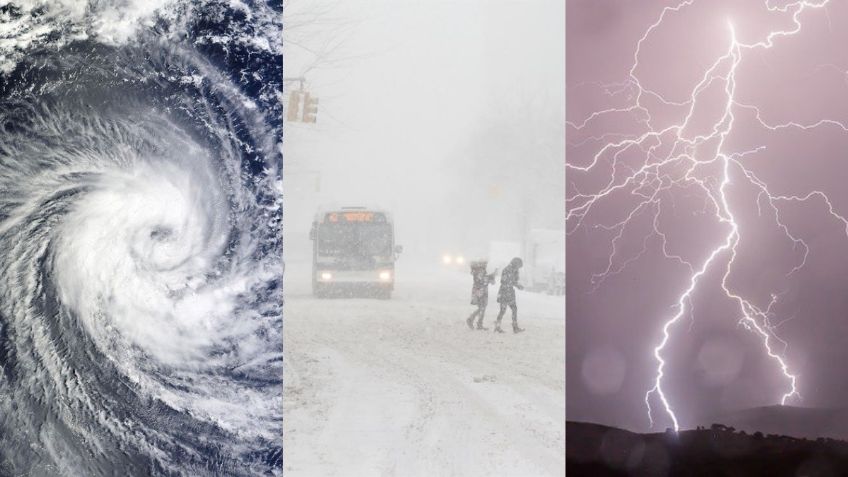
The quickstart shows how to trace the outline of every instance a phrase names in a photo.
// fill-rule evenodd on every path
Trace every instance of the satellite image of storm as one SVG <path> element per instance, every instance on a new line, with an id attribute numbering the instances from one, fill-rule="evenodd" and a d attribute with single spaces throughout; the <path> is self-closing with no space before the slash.
<path id="1" fill-rule="evenodd" d="M 568 2 L 567 221 L 568 244 L 567 369 L 568 468 L 575 475 L 713 475 L 822 476 L 848 475 L 848 389 L 845 368 L 848 338 L 848 189 L 846 185 L 846 151 L 848 147 L 848 2 L 823 0 L 705 1 L 696 0 L 639 2 L 574 0 Z"/>
<path id="2" fill-rule="evenodd" d="M 0 0 L 0 476 L 282 475 L 282 331 L 281 157 L 282 5 L 278 0 Z"/>

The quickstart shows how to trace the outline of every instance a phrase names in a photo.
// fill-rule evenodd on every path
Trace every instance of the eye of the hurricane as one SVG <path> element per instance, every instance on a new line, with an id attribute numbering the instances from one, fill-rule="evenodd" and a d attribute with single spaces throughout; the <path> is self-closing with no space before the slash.
<path id="1" fill-rule="evenodd" d="M 169 226 L 154 226 L 148 233 L 144 229 L 138 234 L 140 238 L 134 242 L 133 247 L 134 256 L 142 266 L 150 266 L 158 271 L 171 270 L 184 264 L 189 257 L 184 254 L 180 246 L 181 236 L 176 233 L 174 229 Z"/>
<path id="2" fill-rule="evenodd" d="M 158 265 L 158 269 L 169 269 L 180 265 L 185 262 L 180 257 L 179 242 L 180 238 L 176 233 L 174 229 L 169 226 L 154 226 L 149 232 L 149 240 L 141 242 L 139 245 L 142 250 L 141 257 L 147 258 L 146 262 Z"/>
<path id="3" fill-rule="evenodd" d="M 173 230 L 168 227 L 154 227 L 150 232 L 150 236 L 151 240 L 155 241 L 159 241 L 159 242 L 168 240 L 173 235 Z"/>

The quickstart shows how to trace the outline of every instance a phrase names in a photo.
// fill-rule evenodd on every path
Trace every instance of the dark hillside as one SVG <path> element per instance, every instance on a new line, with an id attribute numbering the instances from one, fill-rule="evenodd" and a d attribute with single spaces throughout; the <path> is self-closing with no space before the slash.
<path id="1" fill-rule="evenodd" d="M 848 475 L 848 442 L 824 438 L 813 440 L 775 435 L 751 434 L 718 424 L 706 429 L 686 430 L 676 434 L 670 430 L 664 433 L 639 434 L 615 428 L 590 423 L 566 422 L 566 463 L 568 476 L 808 476 L 812 477 Z"/>

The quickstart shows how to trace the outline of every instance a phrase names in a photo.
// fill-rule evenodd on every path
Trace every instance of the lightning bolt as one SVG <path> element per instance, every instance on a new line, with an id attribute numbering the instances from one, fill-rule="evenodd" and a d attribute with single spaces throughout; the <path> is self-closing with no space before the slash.
<path id="1" fill-rule="evenodd" d="M 808 10 L 823 9 L 830 0 L 800 1 L 777 7 L 765 2 L 769 12 L 789 15 L 792 21 L 788 28 L 769 32 L 761 41 L 750 43 L 739 42 L 733 25 L 728 22 L 728 47 L 706 70 L 685 101 L 673 101 L 644 86 L 637 75 L 642 48 L 647 40 L 668 18 L 693 5 L 695 0 L 686 0 L 674 6 L 665 7 L 637 42 L 627 80 L 613 85 L 598 85 L 609 98 L 627 97 L 625 107 L 605 109 L 591 113 L 583 121 L 566 123 L 575 132 L 581 132 L 600 118 L 625 114 L 645 129 L 641 134 L 608 133 L 587 137 L 572 147 L 599 142 L 600 146 L 587 165 L 565 163 L 570 174 L 589 174 L 608 164 L 610 168 L 609 178 L 596 192 L 584 193 L 576 189 L 567 199 L 566 227 L 569 234 L 586 225 L 587 216 L 600 204 L 626 193 L 637 199 L 621 220 L 611 224 L 596 224 L 592 227 L 612 234 L 606 269 L 592 276 L 593 292 L 608 278 L 621 272 L 648 252 L 652 240 L 658 241 L 663 256 L 680 264 L 689 272 L 688 284 L 676 301 L 673 315 L 662 324 L 660 341 L 652 351 L 657 364 L 655 379 L 644 397 L 650 423 L 654 427 L 652 399 L 658 400 L 677 432 L 681 425 L 663 385 L 667 364 L 665 352 L 675 326 L 692 307 L 692 297 L 708 272 L 718 266 L 721 274 L 720 286 L 726 297 L 738 306 L 739 324 L 760 338 L 766 353 L 786 381 L 786 389 L 779 400 L 783 406 L 793 397 L 800 398 L 797 381 L 785 359 L 788 344 L 778 336 L 770 318 L 780 295 L 773 293 L 768 304 L 760 306 L 731 289 L 728 281 L 738 256 L 740 228 L 727 190 L 733 181 L 743 181 L 757 191 L 756 204 L 760 216 L 768 212 L 778 228 L 801 254 L 797 264 L 787 272 L 787 277 L 805 266 L 809 250 L 808 244 L 793 234 L 781 217 L 781 204 L 821 201 L 832 218 L 842 224 L 848 238 L 848 220 L 836 211 L 827 195 L 818 189 L 798 196 L 773 194 L 767 184 L 745 165 L 745 156 L 764 153 L 765 146 L 746 151 L 733 153 L 725 150 L 725 140 L 733 129 L 737 114 L 746 113 L 767 130 L 830 128 L 848 132 L 848 128 L 839 121 L 824 119 L 808 125 L 796 122 L 769 124 L 756 106 L 736 101 L 736 74 L 745 53 L 753 50 L 774 48 L 778 40 L 793 36 L 802 30 L 801 15 Z M 659 219 L 665 203 L 673 200 L 672 190 L 694 191 L 704 199 L 704 213 L 711 213 L 726 230 L 723 237 L 697 266 L 671 251 Z M 714 86 L 723 87 L 723 109 L 709 132 L 698 134 L 689 131 L 702 95 Z M 620 242 L 636 219 L 646 213 L 651 220 L 651 231 L 643 238 L 641 251 L 625 260 L 620 259 Z M 671 108 L 679 108 L 686 113 L 679 122 L 661 127 L 646 104 L 649 99 Z M 644 159 L 636 167 L 621 158 L 630 153 L 640 153 Z M 776 350 L 775 341 L 782 345 L 782 351 Z"/>

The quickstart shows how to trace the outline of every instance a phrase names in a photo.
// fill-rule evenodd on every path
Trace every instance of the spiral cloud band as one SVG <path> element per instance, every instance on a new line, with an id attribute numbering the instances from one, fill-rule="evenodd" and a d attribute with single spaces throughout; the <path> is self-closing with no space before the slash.
<path id="1" fill-rule="evenodd" d="M 0 79 L 0 475 L 280 475 L 282 470 L 282 433 L 281 164 L 278 92 L 282 65 L 278 49 L 262 38 L 279 34 L 279 26 L 269 22 L 279 5 L 208 2 L 202 12 L 195 2 L 158 2 L 170 10 L 144 11 L 141 30 L 104 39 L 92 34 L 104 25 L 93 1 L 73 24 L 61 25 L 44 5 L 0 6 L 0 33 L 11 37 L 21 32 L 26 41 L 4 57 L 4 73 Z M 53 33 L 41 34 L 40 24 L 55 27 Z"/>

